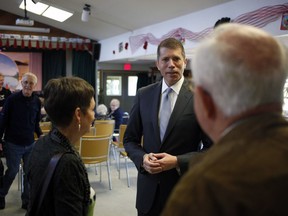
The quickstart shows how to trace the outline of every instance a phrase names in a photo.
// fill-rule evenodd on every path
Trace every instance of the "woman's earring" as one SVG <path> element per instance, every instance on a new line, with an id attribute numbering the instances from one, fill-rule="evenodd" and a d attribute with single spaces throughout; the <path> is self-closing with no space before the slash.
<path id="1" fill-rule="evenodd" d="M 79 122 L 78 126 L 79 132 L 81 128 L 81 124 Z"/>

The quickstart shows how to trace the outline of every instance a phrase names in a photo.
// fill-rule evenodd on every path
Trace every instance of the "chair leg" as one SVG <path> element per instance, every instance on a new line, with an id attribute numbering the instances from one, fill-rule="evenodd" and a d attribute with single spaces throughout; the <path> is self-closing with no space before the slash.
<path id="1" fill-rule="evenodd" d="M 21 175 L 22 166 L 20 163 L 19 167 L 18 176 L 18 192 L 21 188 L 19 187 L 21 187 L 21 183 L 22 179 L 21 180 L 22 174 Z"/>
<path id="2" fill-rule="evenodd" d="M 110 171 L 110 165 L 108 161 L 107 162 L 107 169 L 109 184 L 109 189 L 112 190 L 112 185 Z"/>
<path id="3" fill-rule="evenodd" d="M 118 159 L 116 157 L 116 152 L 117 150 L 116 149 L 117 147 L 113 145 L 112 144 L 111 148 L 114 160 Z"/>
<path id="4" fill-rule="evenodd" d="M 128 168 L 128 162 L 127 161 L 128 157 L 125 157 L 125 162 L 126 172 L 127 182 L 127 186 L 130 187 L 130 178 Z"/>
<path id="5" fill-rule="evenodd" d="M 100 182 L 102 182 L 102 167 L 100 162 L 99 166 L 100 172 Z"/>
<path id="6" fill-rule="evenodd" d="M 117 171 L 119 172 L 119 176 L 120 176 L 120 159 L 121 155 L 120 150 L 116 151 L 119 153 L 116 155 L 117 159 L 116 157 L 117 161 L 116 160 L 117 163 Z M 119 178 L 120 178 L 121 177 L 119 177 Z"/>

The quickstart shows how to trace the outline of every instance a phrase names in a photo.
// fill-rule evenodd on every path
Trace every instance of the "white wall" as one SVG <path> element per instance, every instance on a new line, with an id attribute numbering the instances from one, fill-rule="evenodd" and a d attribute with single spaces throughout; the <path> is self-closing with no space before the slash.
<path id="1" fill-rule="evenodd" d="M 134 53 L 131 52 L 131 46 L 129 42 L 129 37 L 138 35 L 152 33 L 156 38 L 160 38 L 171 30 L 179 28 L 183 28 L 193 32 L 199 32 L 207 28 L 213 27 L 217 20 L 223 17 L 230 17 L 232 20 L 241 15 L 258 9 L 262 7 L 288 3 L 288 0 L 236 0 L 230 2 L 197 12 L 160 23 L 136 30 L 131 32 L 107 39 L 100 41 L 101 45 L 101 54 L 99 62 L 105 62 L 105 61 L 129 58 L 136 58 L 142 56 L 154 55 L 156 53 L 157 45 L 148 44 L 147 50 L 145 50 L 141 47 Z M 281 31 L 280 28 L 281 18 L 280 18 L 274 22 L 270 23 L 266 26 L 263 29 L 269 32 L 273 35 L 287 35 L 288 31 Z M 184 46 L 186 50 L 188 50 L 196 46 L 197 42 L 190 41 L 186 40 Z M 118 50 L 118 46 L 121 41 L 124 45 L 127 41 L 129 44 L 128 50 L 123 49 L 119 54 Z M 112 53 L 114 49 L 115 54 Z"/>

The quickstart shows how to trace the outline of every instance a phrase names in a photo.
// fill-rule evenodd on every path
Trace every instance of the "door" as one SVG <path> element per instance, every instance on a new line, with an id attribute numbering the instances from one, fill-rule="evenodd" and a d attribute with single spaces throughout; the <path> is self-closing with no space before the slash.
<path id="1" fill-rule="evenodd" d="M 137 87 L 137 82 L 138 78 L 135 72 L 129 72 L 125 71 L 123 72 L 119 71 L 115 72 L 105 72 L 107 71 L 103 72 L 103 100 L 105 105 L 109 108 L 110 104 L 110 101 L 114 98 L 118 99 L 120 102 L 120 106 L 123 111 L 129 113 L 132 107 L 135 98 Z"/>

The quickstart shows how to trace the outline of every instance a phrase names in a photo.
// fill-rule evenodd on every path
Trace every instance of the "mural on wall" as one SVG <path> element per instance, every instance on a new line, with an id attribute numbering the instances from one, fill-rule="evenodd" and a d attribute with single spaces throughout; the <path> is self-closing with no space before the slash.
<path id="1" fill-rule="evenodd" d="M 20 82 L 22 78 L 22 75 L 27 72 L 31 72 L 35 74 L 38 78 L 38 82 L 35 90 L 41 90 L 42 70 L 42 54 L 40 53 L 24 52 L 0 52 L 0 71 L 4 76 L 5 78 L 4 82 L 4 86 L 12 91 L 19 90 L 23 89 Z"/>
<path id="2" fill-rule="evenodd" d="M 5 79 L 4 82 L 4 86 L 12 91 L 16 89 L 19 83 L 19 69 L 15 61 L 4 53 L 0 53 L 0 72 L 4 75 Z"/>

